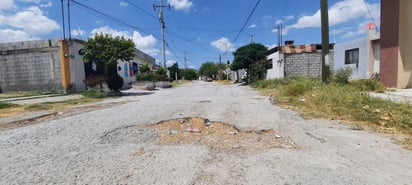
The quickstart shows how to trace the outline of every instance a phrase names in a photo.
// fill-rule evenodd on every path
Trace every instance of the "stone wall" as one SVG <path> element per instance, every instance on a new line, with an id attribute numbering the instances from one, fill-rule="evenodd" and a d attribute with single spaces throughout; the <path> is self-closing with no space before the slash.
<path id="1" fill-rule="evenodd" d="M 292 76 L 304 76 L 317 77 L 321 77 L 321 56 L 322 56 L 321 52 L 317 52 L 313 53 L 300 53 L 284 54 L 285 70 L 285 77 Z M 330 68 L 331 72 L 333 72 L 333 53 L 332 50 L 329 54 L 329 58 Z"/>
<path id="2" fill-rule="evenodd" d="M 30 91 L 37 90 L 42 91 L 57 90 L 61 90 L 61 72 L 59 54 L 59 44 L 58 40 L 42 40 L 38 41 L 31 41 L 8 43 L 0 43 L 0 85 L 3 91 L 3 92 L 12 91 Z"/>

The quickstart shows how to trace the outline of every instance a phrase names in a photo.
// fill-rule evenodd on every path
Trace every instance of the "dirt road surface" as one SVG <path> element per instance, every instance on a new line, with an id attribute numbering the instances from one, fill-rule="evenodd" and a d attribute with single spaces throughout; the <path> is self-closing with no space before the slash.
<path id="1" fill-rule="evenodd" d="M 157 90 L 147 94 L 128 92 L 128 96 L 124 97 L 129 103 L 115 104 L 99 109 L 16 128 L 0 131 L 0 184 L 174 184 L 178 185 L 201 184 L 335 184 L 401 184 L 412 184 L 412 153 L 393 143 L 390 137 L 370 131 L 353 129 L 350 125 L 341 124 L 337 121 L 321 120 L 305 120 L 292 111 L 283 109 L 271 104 L 267 97 L 261 96 L 246 86 L 230 85 L 202 82 L 196 82 L 176 88 Z M 193 119 L 197 123 L 189 123 Z"/>

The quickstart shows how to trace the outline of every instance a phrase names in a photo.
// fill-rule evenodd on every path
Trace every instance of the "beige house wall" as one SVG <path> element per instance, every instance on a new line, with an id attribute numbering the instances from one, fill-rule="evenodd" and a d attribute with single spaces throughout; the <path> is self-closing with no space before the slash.
<path id="1" fill-rule="evenodd" d="M 400 88 L 412 88 L 412 34 L 411 36 L 412 30 L 412 0 L 400 0 L 399 31 L 399 41 L 398 64 L 398 82 L 397 86 Z"/>

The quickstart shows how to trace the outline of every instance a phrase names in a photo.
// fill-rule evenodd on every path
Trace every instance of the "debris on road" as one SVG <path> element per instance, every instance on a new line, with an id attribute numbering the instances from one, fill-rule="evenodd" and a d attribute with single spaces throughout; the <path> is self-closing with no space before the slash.
<path id="1" fill-rule="evenodd" d="M 156 130 L 161 139 L 159 143 L 165 145 L 178 145 L 182 144 L 203 145 L 207 145 L 213 149 L 222 150 L 248 150 L 270 148 L 296 148 L 295 144 L 289 137 L 283 137 L 273 129 L 253 130 L 241 130 L 232 125 L 215 121 L 211 121 L 203 118 L 193 117 L 191 118 L 184 118 L 162 121 L 156 124 L 147 126 L 149 128 Z"/>

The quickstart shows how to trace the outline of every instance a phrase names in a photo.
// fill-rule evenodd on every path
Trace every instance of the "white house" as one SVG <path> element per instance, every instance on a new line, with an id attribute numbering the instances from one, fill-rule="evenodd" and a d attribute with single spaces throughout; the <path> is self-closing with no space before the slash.
<path id="1" fill-rule="evenodd" d="M 364 79 L 371 78 L 374 74 L 378 74 L 380 70 L 380 35 L 378 31 L 374 30 L 368 30 L 368 35 L 367 37 L 335 45 L 334 63 L 334 71 L 347 67 L 350 67 L 352 70 L 352 79 Z"/>

